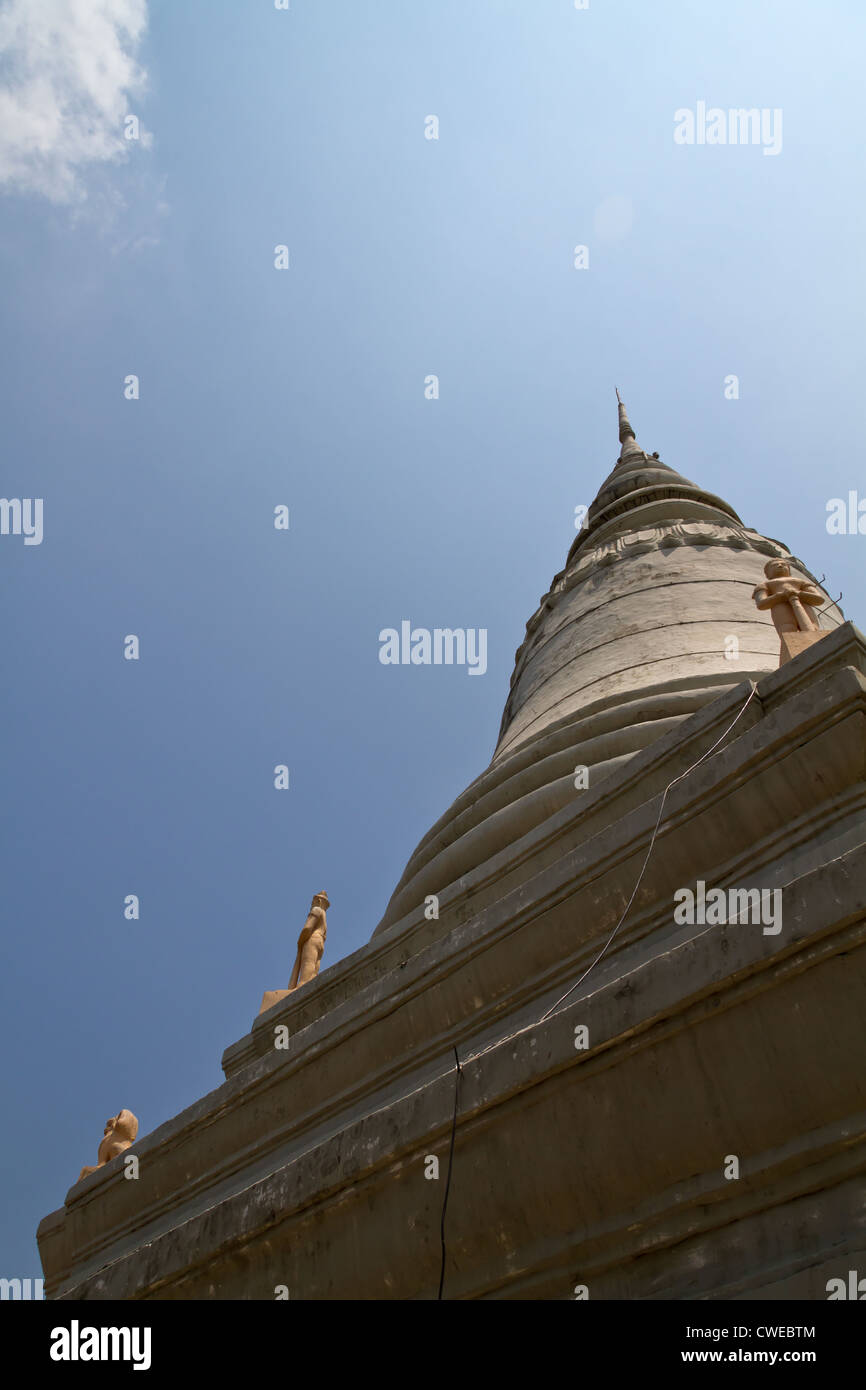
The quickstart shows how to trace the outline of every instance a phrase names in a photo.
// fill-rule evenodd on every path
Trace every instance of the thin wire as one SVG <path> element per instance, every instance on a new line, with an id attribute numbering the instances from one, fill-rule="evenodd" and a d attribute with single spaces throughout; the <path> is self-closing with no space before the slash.
<path id="1" fill-rule="evenodd" d="M 695 763 L 671 780 L 663 791 L 657 817 L 645 858 L 631 894 L 619 920 L 599 953 L 575 983 L 539 1019 L 508 1035 L 489 1044 L 478 1052 L 467 1057 L 466 1062 L 477 1060 L 490 1051 L 537 1027 L 549 1018 L 579 986 L 605 955 L 624 922 L 638 891 L 654 847 L 669 791 L 711 756 L 732 730 L 757 692 L 757 683 L 750 681 L 750 693 L 732 722 L 714 743 Z M 447 1177 L 440 1224 L 441 1260 L 438 1299 L 442 1301 L 446 1258 L 445 1220 L 452 1173 L 462 1069 L 456 1046 L 453 1048 L 456 1066 L 454 1102 Z"/>
<path id="2" fill-rule="evenodd" d="M 663 791 L 658 814 L 644 861 L 630 897 L 620 918 L 602 949 L 575 983 L 539 1018 L 503 1038 L 493 1041 L 486 1047 L 466 1058 L 466 1062 L 476 1060 L 492 1050 L 537 1027 L 549 1018 L 580 985 L 606 954 L 624 922 L 638 891 L 652 853 L 661 822 L 667 796 L 670 790 L 711 756 L 732 730 L 757 692 L 756 682 L 750 681 L 750 693 L 734 719 L 716 741 L 695 763 L 671 780 Z"/>
<path id="3" fill-rule="evenodd" d="M 587 969 L 562 997 L 539 1019 L 539 1023 L 544 1021 L 569 997 L 606 953 L 615 936 L 619 931 L 634 901 L 654 847 L 662 817 L 667 796 L 671 788 L 697 768 L 705 759 L 711 755 L 731 730 L 742 715 L 755 694 L 757 687 L 754 682 L 750 682 L 751 690 L 744 704 L 730 725 L 711 748 L 695 763 L 671 781 L 663 792 L 657 818 L 648 849 L 632 893 L 619 920 L 601 951 Z"/>
<path id="4" fill-rule="evenodd" d="M 452 1173 L 457 1120 L 460 1079 L 462 1071 L 456 1046 L 454 1050 L 456 1069 L 454 1100 L 454 1105 L 449 1153 L 448 1170 L 440 1226 L 441 1256 L 440 1276 L 437 1302 L 442 1300 L 444 1283 L 446 1255 L 445 1232 L 445 1220 Z"/>

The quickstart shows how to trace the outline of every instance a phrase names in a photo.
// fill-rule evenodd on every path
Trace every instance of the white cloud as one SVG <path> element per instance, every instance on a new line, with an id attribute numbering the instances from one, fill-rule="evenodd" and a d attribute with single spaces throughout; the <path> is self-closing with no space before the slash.
<path id="1" fill-rule="evenodd" d="M 135 60 L 147 23 L 147 0 L 5 0 L 0 9 L 0 189 L 40 194 L 56 203 L 76 202 L 86 196 L 82 177 L 87 168 L 126 158 L 135 145 L 124 137 L 124 118 L 130 110 L 130 99 L 143 90 L 147 76 Z"/>

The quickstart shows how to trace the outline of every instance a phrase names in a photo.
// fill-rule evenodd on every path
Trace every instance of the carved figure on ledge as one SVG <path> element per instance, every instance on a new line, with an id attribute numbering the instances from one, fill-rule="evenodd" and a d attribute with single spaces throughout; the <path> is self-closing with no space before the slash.
<path id="1" fill-rule="evenodd" d="M 83 1167 L 77 1181 L 81 1181 L 85 1177 L 92 1173 L 129 1148 L 136 1138 L 138 1130 L 138 1120 L 130 1110 L 123 1109 L 115 1116 L 110 1118 L 105 1125 L 104 1136 L 99 1145 L 97 1165 Z"/>
<path id="2" fill-rule="evenodd" d="M 309 912 L 299 935 L 296 957 L 288 988 L 284 990 L 269 990 L 264 992 L 259 1012 L 261 1014 L 284 999 L 291 993 L 314 980 L 318 974 L 323 954 L 327 931 L 326 910 L 331 906 L 327 894 L 321 892 L 314 895 Z"/>
<path id="3" fill-rule="evenodd" d="M 780 666 L 826 634 L 818 628 L 817 619 L 810 609 L 824 605 L 825 598 L 810 581 L 792 576 L 789 563 L 781 558 L 768 561 L 764 568 L 767 580 L 755 588 L 752 597 L 759 610 L 769 610 L 780 638 Z"/>
<path id="4" fill-rule="evenodd" d="M 289 983 L 289 993 L 315 978 L 319 971 L 327 933 L 326 910 L 330 905 L 326 892 L 320 892 L 313 897 L 310 910 L 299 937 L 296 960 Z"/>

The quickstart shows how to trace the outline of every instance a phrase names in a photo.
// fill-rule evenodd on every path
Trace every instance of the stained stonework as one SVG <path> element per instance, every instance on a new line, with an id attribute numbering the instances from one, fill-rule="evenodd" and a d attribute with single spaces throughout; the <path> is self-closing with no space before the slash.
<path id="1" fill-rule="evenodd" d="M 443 1297 L 570 1300 L 578 1283 L 594 1298 L 823 1298 L 827 1281 L 865 1263 L 866 1142 L 861 1067 L 866 956 L 866 639 L 827 601 L 823 639 L 778 669 L 778 634 L 750 599 L 766 558 L 788 552 L 742 527 L 728 508 L 640 452 L 622 409 L 623 455 L 567 565 L 527 628 L 494 761 L 421 842 L 373 939 L 261 1014 L 223 1056 L 223 1084 L 137 1143 L 141 1177 L 129 1184 L 112 1163 L 72 1188 L 37 1233 L 50 1299 L 272 1299 L 279 1285 L 294 1299 L 435 1299 L 439 1283 L 443 1184 L 423 1178 L 430 1154 L 446 1169 L 454 1125 Z M 676 919 L 674 903 L 696 884 L 779 895 L 779 921 Z M 437 892 L 440 915 L 429 920 L 421 909 L 425 892 Z M 589 766 L 588 784 L 575 786 L 575 762 Z M 723 639 L 734 636 L 740 655 L 730 662 Z M 274 1047 L 277 1030 L 292 1037 L 290 1050 Z M 737 1182 L 725 1175 L 731 1154 L 740 1164 Z"/>
<path id="2" fill-rule="evenodd" d="M 779 543 L 744 527 L 731 507 L 640 449 L 624 409 L 620 404 L 621 457 L 598 494 L 560 572 L 526 626 L 526 638 L 518 650 L 497 744 L 490 766 L 464 791 L 417 845 L 376 932 L 410 924 L 428 894 L 440 895 L 474 866 L 502 851 L 575 797 L 575 769 L 586 768 L 591 786 L 600 782 L 647 745 L 745 678 L 757 679 L 779 666 L 779 641 L 770 614 L 756 609 L 752 596 L 768 557 L 787 561 L 802 581 L 820 590 L 825 604 L 818 619 L 823 631 L 832 631 L 844 620 L 839 609 L 804 566 Z"/>

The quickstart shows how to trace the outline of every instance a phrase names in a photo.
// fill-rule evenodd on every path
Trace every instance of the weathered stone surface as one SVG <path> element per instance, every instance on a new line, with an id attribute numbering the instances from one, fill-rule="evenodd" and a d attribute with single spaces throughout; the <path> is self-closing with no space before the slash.
<path id="1" fill-rule="evenodd" d="M 466 878 L 436 921 L 401 922 L 319 976 L 315 990 L 289 995 L 225 1055 L 226 1083 L 137 1144 L 141 1178 L 131 1184 L 107 1168 L 70 1192 L 64 1208 L 41 1223 L 39 1237 L 50 1298 L 273 1298 L 276 1284 L 287 1284 L 293 1298 L 435 1297 L 443 1184 L 424 1180 L 425 1154 L 446 1161 L 454 1096 L 453 1045 L 459 1047 L 463 1076 L 447 1228 L 446 1298 L 567 1298 L 584 1282 L 595 1297 L 815 1297 L 861 1246 L 866 1138 L 860 1059 L 866 984 L 866 757 L 866 643 L 848 623 L 795 662 L 767 676 L 718 751 L 674 787 L 636 901 L 608 954 L 557 1014 L 537 1022 L 597 955 L 629 899 L 658 816 L 658 793 L 717 740 L 745 704 L 749 683 L 718 695 Z M 676 926 L 672 894 L 698 877 L 718 886 L 781 888 L 784 929 L 774 937 L 755 925 Z M 273 1048 L 273 1027 L 289 1025 L 289 1053 Z M 740 1180 L 723 1177 L 729 1154 L 740 1156 Z M 577 1025 L 589 1029 L 589 1049 L 574 1050 Z"/>
<path id="2" fill-rule="evenodd" d="M 794 658 L 823 637 L 825 633 L 818 631 L 809 632 L 803 631 L 782 633 L 780 640 L 780 665 Z"/>
<path id="3" fill-rule="evenodd" d="M 288 989 L 277 989 L 263 992 L 262 1000 L 259 1011 L 260 1014 L 267 1011 L 277 1003 L 281 1001 L 287 997 L 291 991 Z"/>
<path id="4" fill-rule="evenodd" d="M 757 612 L 751 597 L 767 551 L 778 556 L 784 548 L 724 519 L 725 524 L 669 522 L 632 532 L 612 545 L 574 551 L 575 566 L 557 577 L 538 614 L 527 624 L 527 639 L 518 652 L 497 746 L 491 764 L 417 845 L 376 932 L 386 931 L 431 893 L 442 894 L 473 864 L 508 845 L 563 804 L 576 766 L 587 765 L 591 784 L 666 731 L 658 713 L 677 721 L 747 677 L 756 679 L 779 666 L 779 639 L 770 616 Z M 820 616 L 824 631 L 833 631 L 843 620 L 837 606 L 824 594 L 827 606 Z M 511 759 L 525 755 L 533 772 L 510 778 Z M 558 762 L 544 762 L 552 737 L 560 753 Z M 802 583 L 814 589 L 814 578 L 803 569 Z M 549 775 L 539 783 L 541 768 Z"/>
<path id="5" fill-rule="evenodd" d="M 225 1083 L 138 1143 L 139 1182 L 126 1184 L 111 1164 L 75 1187 L 38 1229 L 49 1298 L 273 1298 L 278 1285 L 300 1299 L 434 1298 L 439 1280 L 440 1220 L 456 1093 L 460 1095 L 447 1217 L 446 1298 L 570 1298 L 579 1283 L 595 1298 L 818 1298 L 866 1249 L 866 1104 L 861 1076 L 866 967 L 866 642 L 780 544 L 746 529 L 729 506 L 640 449 L 620 402 L 621 454 L 549 592 L 526 627 L 493 760 L 421 841 L 371 941 L 302 988 L 267 992 L 249 1033 L 224 1052 Z M 778 668 L 778 626 L 784 641 L 805 593 L 821 608 L 821 640 Z M 705 902 L 704 886 L 737 908 L 720 920 L 681 907 Z M 748 919 L 749 890 L 770 915 Z M 431 1154 L 443 1163 L 439 1182 L 425 1178 Z M 438 918 L 422 912 L 428 893 L 438 897 Z M 303 931 L 292 986 L 304 976 Z"/>
<path id="6" fill-rule="evenodd" d="M 800 563 L 778 543 L 744 527 L 731 507 L 640 448 L 620 400 L 620 458 L 599 492 L 570 550 L 565 570 L 556 575 L 526 629 L 526 638 L 518 650 L 496 748 L 489 768 L 462 794 L 416 847 L 375 933 L 387 931 L 430 896 L 450 893 L 460 876 L 507 847 L 566 803 L 578 767 L 597 783 L 680 719 L 746 677 L 756 679 L 779 665 L 778 631 L 799 625 L 794 610 L 831 631 L 843 621 L 842 613 Z M 827 605 L 818 620 L 809 616 L 810 605 Z"/>

